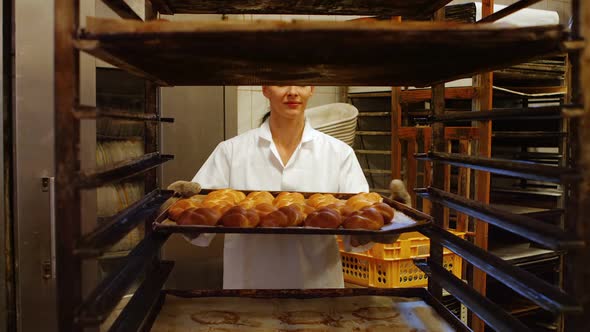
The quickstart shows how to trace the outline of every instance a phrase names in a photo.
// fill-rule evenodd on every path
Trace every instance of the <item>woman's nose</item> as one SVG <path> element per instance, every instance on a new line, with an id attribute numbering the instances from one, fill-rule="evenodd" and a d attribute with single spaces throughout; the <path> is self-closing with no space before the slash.
<path id="1" fill-rule="evenodd" d="M 288 86 L 288 90 L 287 91 L 288 95 L 298 95 L 298 91 L 297 86 Z"/>

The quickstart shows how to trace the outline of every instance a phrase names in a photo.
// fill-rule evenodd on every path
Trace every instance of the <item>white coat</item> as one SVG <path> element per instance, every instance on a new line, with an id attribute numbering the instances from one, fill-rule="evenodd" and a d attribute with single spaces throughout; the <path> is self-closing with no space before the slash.
<path id="1" fill-rule="evenodd" d="M 231 188 L 241 190 L 290 191 L 313 192 L 344 192 L 355 193 L 368 191 L 368 184 L 352 148 L 339 140 L 315 130 L 306 122 L 301 142 L 286 165 L 283 164 L 272 138 L 267 120 L 261 127 L 249 131 L 219 144 L 192 181 L 200 183 L 203 188 Z M 344 286 L 340 256 L 335 236 L 319 235 L 230 234 L 226 234 L 224 246 L 224 262 L 223 285 L 224 289 L 269 289 L 340 288 Z M 203 234 L 191 242 L 197 245 L 208 246 L 214 234 Z"/>

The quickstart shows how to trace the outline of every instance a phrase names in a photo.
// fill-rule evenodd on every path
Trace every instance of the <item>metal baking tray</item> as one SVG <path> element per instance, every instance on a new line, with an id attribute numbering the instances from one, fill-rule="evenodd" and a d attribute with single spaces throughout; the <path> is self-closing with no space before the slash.
<path id="1" fill-rule="evenodd" d="M 383 196 L 383 202 L 389 205 L 395 209 L 394 222 L 385 226 L 379 230 L 344 229 L 340 228 L 332 229 L 301 226 L 299 227 L 266 227 L 244 228 L 217 226 L 179 225 L 163 222 L 167 220 L 168 211 L 165 211 L 154 221 L 153 226 L 154 231 L 168 234 L 173 233 L 195 234 L 206 233 L 238 233 L 261 234 L 304 234 L 327 235 L 373 235 L 377 234 L 388 235 L 398 234 L 406 232 L 417 231 L 431 224 L 432 222 L 432 217 L 408 206 Z M 356 194 L 350 193 L 330 193 L 339 199 L 347 199 Z M 215 190 L 211 189 L 204 189 L 199 193 L 204 195 Z M 301 192 L 306 198 L 315 193 Z M 273 191 L 269 192 L 275 196 L 281 192 Z M 243 190 L 246 195 L 251 192 Z"/>
<path id="2" fill-rule="evenodd" d="M 360 288 L 344 289 L 313 289 L 291 290 L 179 290 L 166 290 L 162 291 L 156 305 L 154 305 L 149 315 L 151 319 L 147 320 L 144 330 L 149 331 L 154 327 L 154 323 L 161 312 L 162 308 L 165 304 L 167 297 L 195 298 L 218 298 L 222 297 L 239 298 L 276 299 L 304 299 L 323 298 L 346 297 L 375 296 L 387 297 L 418 298 L 423 301 L 435 311 L 449 326 L 452 330 L 459 331 L 471 331 L 463 322 L 449 311 L 441 302 L 436 299 L 424 288 L 408 288 L 386 289 Z M 223 310 L 223 308 L 213 309 L 211 310 Z"/>

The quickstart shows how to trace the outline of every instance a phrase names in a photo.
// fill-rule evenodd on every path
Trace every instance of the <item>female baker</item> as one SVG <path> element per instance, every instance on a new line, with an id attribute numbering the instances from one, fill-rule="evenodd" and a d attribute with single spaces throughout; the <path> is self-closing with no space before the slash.
<path id="1" fill-rule="evenodd" d="M 367 192 L 369 188 L 362 170 L 352 148 L 341 141 L 313 129 L 305 117 L 306 106 L 314 91 L 314 86 L 263 86 L 261 90 L 270 103 L 270 117 L 258 128 L 251 130 L 219 144 L 192 180 L 205 188 L 229 188 L 241 190 L 322 192 L 345 192 L 350 193 Z M 225 289 L 269 289 L 340 288 L 344 286 L 341 261 L 335 236 L 315 235 L 249 234 L 226 234 L 224 246 L 224 262 L 223 285 Z M 208 246 L 214 234 L 202 234 L 191 241 L 195 245 Z M 357 239 L 352 239 L 353 243 L 358 245 Z"/>

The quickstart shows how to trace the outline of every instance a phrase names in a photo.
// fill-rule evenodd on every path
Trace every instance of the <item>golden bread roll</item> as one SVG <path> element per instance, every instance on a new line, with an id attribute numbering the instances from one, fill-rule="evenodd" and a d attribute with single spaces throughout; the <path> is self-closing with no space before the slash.
<path id="1" fill-rule="evenodd" d="M 312 195 L 308 198 L 306 203 L 316 209 L 322 208 L 340 201 L 331 194 L 323 194 L 317 193 Z"/>
<path id="2" fill-rule="evenodd" d="M 287 227 L 289 222 L 287 215 L 277 209 L 277 210 L 274 211 L 268 214 L 261 216 L 259 226 L 262 227 Z"/>
<path id="3" fill-rule="evenodd" d="M 260 217 L 262 217 L 277 210 L 272 204 L 264 203 L 263 203 L 255 206 L 254 209 Z"/>
<path id="4" fill-rule="evenodd" d="M 221 225 L 228 227 L 236 227 L 251 228 L 255 227 L 259 224 L 260 220 L 258 213 L 252 209 L 245 209 L 239 206 L 234 206 L 227 211 L 221 218 Z"/>
<path id="5" fill-rule="evenodd" d="M 211 199 L 207 200 L 202 201 L 202 207 L 214 209 L 216 210 L 222 215 L 235 205 L 234 203 L 225 199 Z"/>
<path id="6" fill-rule="evenodd" d="M 367 207 L 355 212 L 344 220 L 343 227 L 347 229 L 359 229 L 374 230 L 378 230 L 382 228 L 384 224 L 383 216 L 378 210 L 372 207 Z"/>
<path id="7" fill-rule="evenodd" d="M 305 200 L 304 196 L 300 193 L 281 192 L 273 201 L 273 205 L 278 208 L 290 205 L 294 203 L 303 204 L 305 204 Z"/>
<path id="8" fill-rule="evenodd" d="M 221 216 L 221 214 L 218 210 L 210 208 L 190 208 L 181 213 L 181 214 L 177 221 L 177 224 L 182 225 L 198 225 L 215 226 L 219 220 Z"/>
<path id="9" fill-rule="evenodd" d="M 328 228 L 338 228 L 342 222 L 342 218 L 340 214 L 336 209 L 329 208 L 325 207 L 315 211 L 309 214 L 305 220 L 305 226 L 313 227 Z"/>
<path id="10" fill-rule="evenodd" d="M 352 207 L 347 205 L 346 202 L 347 201 L 339 200 L 335 203 L 331 204 L 325 207 L 337 210 L 343 218 L 345 218 L 352 214 L 352 213 L 356 211 Z"/>
<path id="11" fill-rule="evenodd" d="M 257 192 L 252 192 L 247 195 L 245 199 L 253 200 L 260 203 L 267 203 L 272 204 L 274 197 L 269 192 L 265 191 L 255 191 Z"/>
<path id="12" fill-rule="evenodd" d="M 272 205 L 274 198 L 269 192 L 263 191 L 264 192 L 257 191 L 259 192 L 252 192 L 246 196 L 246 198 L 239 203 L 240 206 L 247 209 L 251 209 L 258 205 L 263 203 Z"/>
<path id="13" fill-rule="evenodd" d="M 371 206 L 379 211 L 383 217 L 385 225 L 386 224 L 388 224 L 392 222 L 395 212 L 395 210 L 390 206 L 385 203 L 376 203 Z"/>
<path id="14" fill-rule="evenodd" d="M 198 204 L 192 200 L 188 199 L 181 199 L 172 204 L 168 210 L 168 218 L 175 221 L 179 218 L 183 211 L 184 211 L 190 208 L 198 207 Z"/>
<path id="15" fill-rule="evenodd" d="M 303 223 L 304 219 L 303 214 L 299 208 L 292 206 L 283 206 L 277 210 L 266 215 L 261 217 L 260 226 L 265 227 L 286 227 L 299 226 Z"/>
<path id="16" fill-rule="evenodd" d="M 381 196 L 377 193 L 360 193 L 349 198 L 345 203 L 354 210 L 357 211 L 363 208 L 371 205 L 375 203 L 379 203 L 383 200 Z"/>
<path id="17" fill-rule="evenodd" d="M 310 213 L 311 213 L 316 210 L 314 208 L 306 204 L 292 203 L 294 204 L 289 205 L 289 207 L 293 207 L 298 209 L 302 214 L 305 219 Z"/>
<path id="18" fill-rule="evenodd" d="M 232 205 L 237 204 L 246 198 L 245 194 L 243 192 L 231 189 L 223 189 L 219 190 L 216 190 L 209 193 L 206 197 L 204 201 L 213 200 L 226 200 L 232 203 Z"/>

